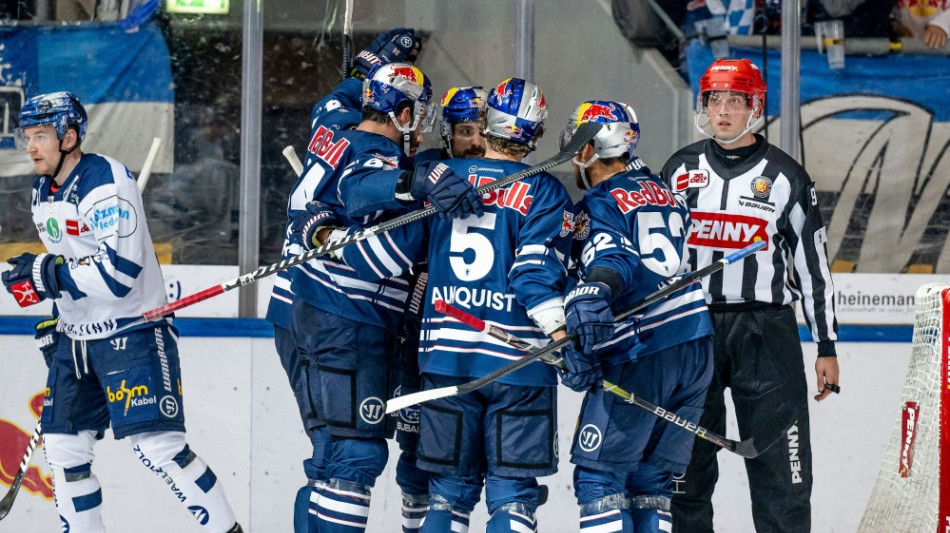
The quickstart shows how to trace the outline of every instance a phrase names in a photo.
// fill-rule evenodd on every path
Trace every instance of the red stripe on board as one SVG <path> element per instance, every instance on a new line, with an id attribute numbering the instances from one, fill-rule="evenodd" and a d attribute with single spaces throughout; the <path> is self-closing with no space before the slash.
<path id="1" fill-rule="evenodd" d="M 938 427 L 939 431 L 939 486 L 938 507 L 939 517 L 937 527 L 937 533 L 947 533 L 950 529 L 950 374 L 950 333 L 950 289 L 944 289 L 941 293 L 943 317 L 943 323 L 941 345 L 941 373 L 940 380 L 941 388 L 939 396 L 939 409 L 940 415 Z"/>

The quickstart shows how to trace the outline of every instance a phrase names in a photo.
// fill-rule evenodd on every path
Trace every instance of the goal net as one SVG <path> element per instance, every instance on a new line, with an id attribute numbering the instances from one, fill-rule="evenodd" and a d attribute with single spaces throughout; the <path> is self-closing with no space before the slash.
<path id="1" fill-rule="evenodd" d="M 886 450 L 876 483 L 861 522 L 859 532 L 950 533 L 950 383 L 948 362 L 950 339 L 950 284 L 935 283 L 921 286 L 916 293 L 916 310 L 911 354 L 902 394 L 899 414 Z"/>

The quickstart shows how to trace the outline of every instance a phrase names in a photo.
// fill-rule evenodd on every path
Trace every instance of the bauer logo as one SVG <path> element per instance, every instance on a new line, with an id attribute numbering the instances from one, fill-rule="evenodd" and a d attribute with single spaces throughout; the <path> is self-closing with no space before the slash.
<path id="1" fill-rule="evenodd" d="M 361 419 L 368 424 L 378 424 L 384 419 L 385 405 L 384 403 L 380 398 L 374 397 L 368 397 L 360 404 L 359 411 Z"/>
<path id="2" fill-rule="evenodd" d="M 899 469 L 900 477 L 905 478 L 910 477 L 913 463 L 915 439 L 918 425 L 919 407 L 917 402 L 907 401 L 902 408 L 902 429 L 901 433 L 902 437 Z"/>
<path id="3" fill-rule="evenodd" d="M 581 450 L 587 452 L 591 452 L 599 448 L 602 443 L 602 434 L 600 429 L 596 426 L 592 424 L 588 424 L 582 428 L 578 435 L 578 444 Z"/>

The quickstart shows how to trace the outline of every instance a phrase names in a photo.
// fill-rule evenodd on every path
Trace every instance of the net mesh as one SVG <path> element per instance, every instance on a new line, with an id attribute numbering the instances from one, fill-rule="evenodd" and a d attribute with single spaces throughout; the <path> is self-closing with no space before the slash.
<path id="1" fill-rule="evenodd" d="M 896 423 L 887 447 L 875 486 L 859 527 L 859 532 L 901 532 L 916 533 L 937 531 L 939 494 L 942 474 L 947 484 L 947 475 L 940 472 L 940 392 L 942 377 L 941 363 L 944 317 L 943 290 L 950 288 L 949 284 L 928 284 L 919 288 L 916 294 L 916 305 L 911 357 L 909 362 Z M 912 450 L 912 456 L 908 455 L 908 420 L 916 427 Z M 912 461 L 906 477 L 902 475 L 901 469 L 908 459 Z M 917 412 L 908 414 L 908 402 L 916 402 Z"/>

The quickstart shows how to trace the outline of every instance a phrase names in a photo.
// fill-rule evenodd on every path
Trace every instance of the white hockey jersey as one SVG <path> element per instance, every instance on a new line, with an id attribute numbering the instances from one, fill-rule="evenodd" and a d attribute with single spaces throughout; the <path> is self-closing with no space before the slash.
<path id="1" fill-rule="evenodd" d="M 32 217 L 40 237 L 49 253 L 64 256 L 66 263 L 57 267 L 61 296 L 55 303 L 60 315 L 58 329 L 71 338 L 86 340 L 107 338 L 116 330 L 141 317 L 143 313 L 166 303 L 163 278 L 146 223 L 142 200 L 135 181 L 126 167 L 114 159 L 94 154 L 84 154 L 75 169 L 55 194 L 50 194 L 50 176 L 38 176 L 34 183 L 31 202 Z"/>

